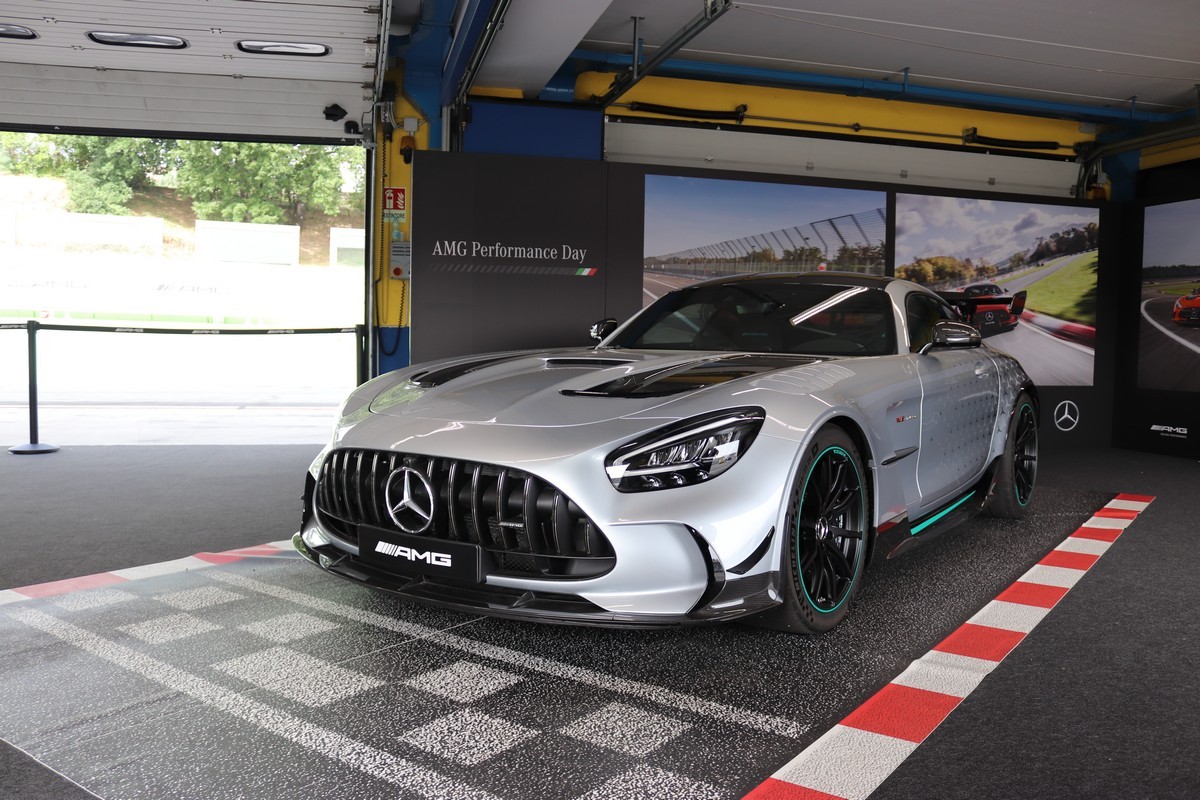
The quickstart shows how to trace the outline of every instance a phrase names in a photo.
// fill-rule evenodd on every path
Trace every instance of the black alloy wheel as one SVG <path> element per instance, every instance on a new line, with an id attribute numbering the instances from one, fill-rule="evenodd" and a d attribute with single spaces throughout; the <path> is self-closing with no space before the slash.
<path id="1" fill-rule="evenodd" d="M 1038 446 L 1036 417 L 1030 403 L 1023 403 L 1019 409 L 1016 427 L 1016 438 L 1014 448 L 1013 471 L 1015 496 L 1018 503 L 1025 507 L 1031 502 L 1037 471 Z"/>
<path id="2" fill-rule="evenodd" d="M 784 597 L 782 605 L 765 616 L 763 622 L 769 626 L 801 633 L 820 633 L 830 630 L 843 620 L 861 583 L 870 526 L 870 504 L 868 486 L 859 453 L 849 436 L 837 426 L 828 426 L 817 434 L 797 474 L 787 517 L 788 538 L 783 556 Z"/>
<path id="3" fill-rule="evenodd" d="M 1028 393 L 1022 391 L 1017 398 L 1010 421 L 1006 444 L 997 469 L 997 476 L 985 508 L 987 514 L 994 517 L 1012 519 L 1020 519 L 1025 517 L 1033 497 L 1037 474 L 1038 446 L 1037 416 L 1033 402 Z"/>

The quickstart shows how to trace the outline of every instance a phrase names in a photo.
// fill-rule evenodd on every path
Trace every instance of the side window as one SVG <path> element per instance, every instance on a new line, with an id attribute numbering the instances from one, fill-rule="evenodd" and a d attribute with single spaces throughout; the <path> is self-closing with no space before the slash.
<path id="1" fill-rule="evenodd" d="M 932 297 L 918 293 L 913 293 L 908 296 L 906 303 L 906 313 L 910 352 L 917 352 L 926 344 L 932 341 L 934 324 L 941 320 L 952 320 L 956 319 L 950 308 Z"/>

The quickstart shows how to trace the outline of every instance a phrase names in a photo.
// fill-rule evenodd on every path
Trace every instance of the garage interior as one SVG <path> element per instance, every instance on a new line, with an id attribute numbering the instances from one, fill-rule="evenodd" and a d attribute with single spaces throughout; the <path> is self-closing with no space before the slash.
<path id="1" fill-rule="evenodd" d="M 1199 197 L 1198 11 L 1174 0 L 1111 9 L 1080 1 L 983 7 L 934 0 L 901 9 L 878 1 L 737 3 L 714 0 L 405 0 L 327 3 L 15 0 L 0 13 L 0 130 L 337 144 L 365 147 L 370 177 L 359 379 L 431 353 L 457 319 L 490 319 L 486 300 L 462 295 L 439 323 L 414 288 L 457 188 L 475 206 L 504 205 L 519 176 L 492 186 L 482 176 L 566 175 L 604 187 L 606 208 L 566 223 L 597 234 L 608 271 L 643 262 L 644 180 L 655 175 L 881 190 L 887 197 L 932 195 L 1095 209 L 1102 216 L 1094 375 L 1089 385 L 1044 386 L 1039 498 L 1026 522 L 976 519 L 902 559 L 873 566 L 850 626 L 810 639 L 738 625 L 646 631 L 541 626 L 443 611 L 375 594 L 311 571 L 290 549 L 305 470 L 319 448 L 307 444 L 71 446 L 43 455 L 0 458 L 0 682 L 0 795 L 26 798 L 291 797 L 867 797 L 1194 797 L 1200 784 L 1190 728 L 1199 652 L 1184 615 L 1197 600 L 1189 505 L 1199 483 L 1196 394 L 1147 384 L 1138 367 L 1163 357 L 1166 372 L 1193 373 L 1197 348 L 1186 330 L 1160 342 L 1143 322 L 1145 237 L 1154 208 Z M 890 730 L 921 730 L 881 757 L 890 768 L 875 782 L 835 736 L 870 714 L 871 701 L 1030 571 L 1054 562 L 1061 542 L 1100 525 L 1113 545 L 1082 550 L 1101 557 L 954 708 L 930 724 L 909 708 Z M 157 46 L 113 46 L 88 37 L 97 32 L 161 37 Z M 642 298 L 608 292 L 603 311 L 627 317 Z M 599 315 L 583 309 L 565 323 L 581 335 Z M 527 231 L 546 225 L 550 210 L 523 214 Z M 1077 427 L 1055 425 L 1064 402 L 1079 416 Z M 4 446 L 27 441 L 18 425 Z"/>

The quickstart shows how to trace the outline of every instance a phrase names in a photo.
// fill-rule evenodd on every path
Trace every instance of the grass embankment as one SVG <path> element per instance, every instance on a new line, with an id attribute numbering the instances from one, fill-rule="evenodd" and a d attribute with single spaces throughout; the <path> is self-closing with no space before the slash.
<path id="1" fill-rule="evenodd" d="M 1200 285 L 1200 277 L 1189 281 L 1183 282 L 1163 284 L 1152 284 L 1153 289 L 1163 295 L 1180 296 L 1189 294 Z"/>
<path id="2" fill-rule="evenodd" d="M 1028 286 L 1027 307 L 1031 310 L 1064 320 L 1081 324 L 1094 326 L 1096 319 L 1097 258 L 1096 250 L 1082 254 L 1048 276 Z"/>
<path id="3" fill-rule="evenodd" d="M 196 215 L 189 200 L 181 196 L 173 189 L 158 187 L 137 189 L 127 205 L 134 216 L 161 217 L 164 221 L 164 255 L 169 258 L 193 254 L 194 248 Z M 362 213 L 325 214 L 319 211 L 309 210 L 300 227 L 300 265 L 327 266 L 329 257 L 329 232 L 331 227 L 362 228 L 366 224 Z"/>

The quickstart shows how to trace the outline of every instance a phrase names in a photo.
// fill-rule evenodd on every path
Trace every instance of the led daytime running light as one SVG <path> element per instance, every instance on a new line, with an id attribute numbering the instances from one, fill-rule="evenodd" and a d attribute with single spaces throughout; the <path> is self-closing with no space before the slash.
<path id="1" fill-rule="evenodd" d="M 725 411 L 675 424 L 633 442 L 613 452 L 606 461 L 608 475 L 615 488 L 623 492 L 651 491 L 697 484 L 713 478 L 732 467 L 748 448 L 760 429 L 765 415 L 760 408 L 744 408 Z"/>

